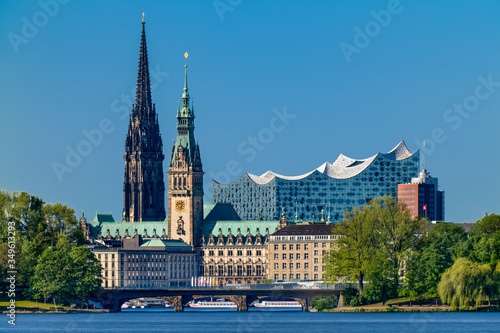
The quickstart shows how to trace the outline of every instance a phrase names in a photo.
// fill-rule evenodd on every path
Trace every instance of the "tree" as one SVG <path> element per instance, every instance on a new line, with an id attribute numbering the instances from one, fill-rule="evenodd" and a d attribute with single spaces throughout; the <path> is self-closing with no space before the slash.
<path id="1" fill-rule="evenodd" d="M 385 196 L 373 200 L 369 205 L 370 209 L 374 212 L 375 226 L 378 237 L 377 243 L 380 247 L 383 257 L 388 259 L 392 264 L 387 266 L 387 276 L 392 282 L 388 291 L 391 296 L 395 296 L 399 287 L 399 280 L 403 265 L 408 258 L 412 250 L 415 249 L 419 241 L 419 237 L 424 234 L 426 228 L 426 224 L 424 219 L 418 217 L 412 218 L 404 203 L 399 202 L 394 198 L 389 196 Z"/>
<path id="2" fill-rule="evenodd" d="M 76 218 L 74 209 L 68 207 L 58 202 L 59 203 L 51 204 L 52 203 L 47 204 L 43 207 L 43 211 L 45 215 L 46 220 L 48 233 L 50 237 L 52 247 L 57 241 L 59 236 L 64 234 L 74 236 L 74 234 L 77 230 L 78 222 Z"/>
<path id="3" fill-rule="evenodd" d="M 331 296 L 316 296 L 312 298 L 312 304 L 313 308 L 314 308 L 321 312 L 325 309 L 332 309 L 336 307 L 338 302 L 337 296 L 333 295 L 329 295 Z"/>
<path id="4" fill-rule="evenodd" d="M 69 284 L 72 297 L 81 300 L 85 302 L 90 296 L 99 294 L 102 290 L 102 268 L 98 260 L 95 256 L 89 249 L 82 247 L 76 247 L 71 249 L 70 255 L 71 261 L 71 281 Z"/>
<path id="5" fill-rule="evenodd" d="M 355 207 L 350 211 L 346 211 L 342 223 L 338 224 L 333 230 L 333 234 L 338 236 L 336 241 L 333 247 L 325 257 L 326 261 L 326 274 L 330 283 L 335 283 L 339 280 L 350 281 L 357 281 L 360 294 L 363 292 L 364 280 L 373 268 L 372 261 L 376 253 L 376 246 L 374 238 L 375 226 L 371 210 L 367 207 L 359 208 Z"/>
<path id="6" fill-rule="evenodd" d="M 411 254 L 407 263 L 407 270 L 405 282 L 405 291 L 403 295 L 409 296 L 410 291 L 417 298 L 425 296 L 437 297 L 437 286 L 445 270 L 452 266 L 457 253 L 459 249 L 466 240 L 467 236 L 465 232 L 460 226 L 450 223 L 438 223 L 421 240 L 416 249 Z"/>
<path id="7" fill-rule="evenodd" d="M 491 287 L 491 282 L 488 284 L 492 271 L 490 265 L 474 263 L 466 258 L 458 258 L 455 262 L 443 275 L 438 287 L 439 295 L 443 303 L 447 303 L 454 309 L 466 308 L 471 304 L 479 305 L 482 299 L 486 297 L 488 292 L 488 288 Z"/>

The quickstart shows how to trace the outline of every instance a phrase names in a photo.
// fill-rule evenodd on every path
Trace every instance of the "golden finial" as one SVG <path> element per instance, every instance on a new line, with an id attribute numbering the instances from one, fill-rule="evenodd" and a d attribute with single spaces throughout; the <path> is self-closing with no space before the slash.
<path id="1" fill-rule="evenodd" d="M 142 23 L 146 22 L 145 21 L 145 18 L 144 20 L 145 13 L 143 12 L 142 14 L 143 18 L 142 19 Z"/>
<path id="2" fill-rule="evenodd" d="M 186 67 L 187 69 L 187 62 L 188 54 L 186 51 L 184 55 L 186 59 L 185 69 Z"/>

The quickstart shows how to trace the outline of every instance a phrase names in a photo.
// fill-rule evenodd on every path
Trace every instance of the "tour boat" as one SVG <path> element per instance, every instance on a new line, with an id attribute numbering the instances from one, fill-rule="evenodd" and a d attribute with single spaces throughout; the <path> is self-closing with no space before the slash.
<path id="1" fill-rule="evenodd" d="M 303 306 L 297 301 L 272 301 L 264 300 L 253 304 L 255 308 L 300 308 Z"/>
<path id="2" fill-rule="evenodd" d="M 187 303 L 187 307 L 188 306 L 192 308 L 214 309 L 236 309 L 237 305 L 233 302 L 232 301 L 228 301 L 222 298 L 223 299 L 216 299 L 215 301 L 211 299 L 210 301 L 191 301 Z"/>
<path id="3" fill-rule="evenodd" d="M 126 303 L 122 304 L 121 308 L 124 309 L 132 307 L 133 303 L 131 302 L 124 302 Z"/>
<path id="4" fill-rule="evenodd" d="M 149 301 L 144 301 L 144 302 L 148 308 L 158 308 L 171 307 L 171 305 L 168 301 L 160 300 L 147 300 Z"/>

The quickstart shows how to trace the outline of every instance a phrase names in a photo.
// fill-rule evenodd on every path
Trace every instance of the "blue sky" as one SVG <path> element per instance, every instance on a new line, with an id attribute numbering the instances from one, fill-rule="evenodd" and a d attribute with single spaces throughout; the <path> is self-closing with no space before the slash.
<path id="1" fill-rule="evenodd" d="M 122 210 L 123 154 L 128 115 L 135 92 L 142 12 L 146 14 L 146 28 L 150 68 L 155 86 L 152 95 L 158 114 L 167 160 L 176 134 L 175 111 L 182 92 L 185 51 L 189 52 L 189 86 L 196 116 L 196 136 L 200 144 L 206 184 L 213 178 L 232 181 L 246 171 L 256 174 L 271 170 L 284 175 L 297 175 L 310 171 L 326 161 L 333 162 L 341 152 L 351 158 L 366 158 L 380 152 L 388 152 L 403 138 L 412 153 L 420 148 L 422 140 L 427 139 L 427 168 L 446 192 L 446 218 L 455 222 L 474 221 L 487 213 L 500 213 L 499 143 L 500 105 L 500 1 L 248 1 L 242 0 L 190 1 L 12 1 L 0 3 L 0 188 L 12 191 L 26 191 L 40 196 L 47 202 L 61 201 L 92 218 L 96 211 L 112 211 L 117 220 Z M 82 152 L 82 156 L 67 161 L 68 149 Z M 101 132 L 90 145 L 84 133 L 92 133 Z M 66 166 L 64 173 L 54 171 L 54 163 Z M 251 148 L 253 137 L 257 142 L 256 148 Z"/>

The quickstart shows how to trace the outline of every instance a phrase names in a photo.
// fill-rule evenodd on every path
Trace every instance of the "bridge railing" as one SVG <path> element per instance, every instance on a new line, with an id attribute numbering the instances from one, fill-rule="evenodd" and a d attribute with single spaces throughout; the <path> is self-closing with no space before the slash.
<path id="1" fill-rule="evenodd" d="M 234 284 L 235 285 L 223 286 L 152 286 L 144 287 L 132 286 L 124 287 L 104 288 L 107 290 L 305 290 L 303 289 L 312 290 L 342 290 L 346 287 L 342 284 L 334 285 L 320 284 L 322 285 L 312 285 L 278 284 L 258 284 L 254 285 Z"/>

